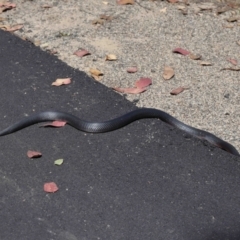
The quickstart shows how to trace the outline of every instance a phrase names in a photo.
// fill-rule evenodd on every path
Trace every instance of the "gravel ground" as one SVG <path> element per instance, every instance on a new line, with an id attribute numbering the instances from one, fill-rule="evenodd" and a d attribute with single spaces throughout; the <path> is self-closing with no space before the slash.
<path id="1" fill-rule="evenodd" d="M 188 1 L 188 5 L 184 3 L 171 4 L 165 1 L 138 0 L 132 5 L 117 5 L 115 0 L 90 0 L 86 1 L 74 0 L 57 1 L 49 0 L 15 0 L 16 8 L 3 12 L 0 17 L 5 19 L 0 22 L 3 28 L 17 24 L 23 24 L 23 28 L 13 33 L 24 39 L 32 42 L 44 50 L 52 52 L 57 51 L 56 55 L 69 65 L 89 74 L 90 68 L 97 68 L 104 74 L 100 81 L 108 87 L 132 87 L 140 77 L 152 78 L 152 85 L 142 94 L 126 94 L 126 98 L 134 102 L 137 106 L 157 108 L 165 111 L 189 125 L 212 132 L 232 144 L 240 151 L 240 94 L 239 71 L 220 69 L 232 67 L 238 70 L 240 63 L 235 67 L 226 59 L 230 58 L 240 61 L 239 51 L 240 47 L 240 23 L 238 19 L 232 23 L 227 21 L 230 17 L 239 16 L 238 1 L 231 1 L 237 4 L 228 4 L 224 1 L 212 3 L 206 3 L 203 7 L 203 1 Z M 187 56 L 180 55 L 171 51 L 178 47 L 202 56 L 202 60 L 193 60 Z M 165 65 L 174 68 L 175 76 L 169 80 L 164 80 L 163 72 Z M 86 49 L 92 54 L 80 58 L 72 54 L 80 48 Z M 178 95 L 171 95 L 170 92 L 180 86 L 190 87 Z M 105 61 L 106 54 L 114 54 L 118 57 L 116 61 Z M 127 73 L 126 69 L 131 66 L 137 66 L 138 70 L 136 73 Z M 99 21 L 100 14 L 113 17 L 111 19 Z M 221 8 L 232 8 L 228 11 L 220 14 L 216 12 Z M 208 66 L 201 66 L 200 61 L 206 61 L 212 64 Z M 96 19 L 100 24 L 92 24 Z M 211 10 L 202 10 L 210 7 Z"/>

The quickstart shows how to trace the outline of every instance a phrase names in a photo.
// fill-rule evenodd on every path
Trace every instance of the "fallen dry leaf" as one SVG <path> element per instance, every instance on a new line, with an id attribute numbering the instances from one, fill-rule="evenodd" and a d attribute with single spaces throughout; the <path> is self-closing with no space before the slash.
<path id="1" fill-rule="evenodd" d="M 202 3 L 197 5 L 199 9 L 200 8 L 202 10 L 212 10 L 217 7 L 212 3 L 208 2 L 204 3 Z"/>
<path id="2" fill-rule="evenodd" d="M 50 85 L 57 86 L 66 85 L 71 83 L 71 78 L 65 78 L 59 79 L 61 78 L 57 79 L 56 78 L 55 82 L 54 82 Z"/>
<path id="3" fill-rule="evenodd" d="M 171 95 L 177 95 L 187 89 L 190 89 L 186 87 L 179 87 L 175 89 L 170 92 Z"/>
<path id="4" fill-rule="evenodd" d="M 28 158 L 38 158 L 42 156 L 43 155 L 39 152 L 30 150 L 26 152 L 28 153 L 27 154 Z"/>
<path id="5" fill-rule="evenodd" d="M 236 15 L 237 16 L 233 16 L 226 19 L 228 22 L 234 22 L 240 20 L 240 17 Z"/>
<path id="6" fill-rule="evenodd" d="M 113 18 L 113 16 L 110 16 L 103 14 L 101 16 L 100 14 L 100 19 L 103 19 L 107 21 L 111 21 Z"/>
<path id="7" fill-rule="evenodd" d="M 128 73 L 134 73 L 138 71 L 137 67 L 135 66 L 131 67 L 128 67 L 127 70 Z"/>
<path id="8" fill-rule="evenodd" d="M 240 68 L 228 67 L 230 68 L 225 68 L 221 69 L 221 71 L 224 70 L 239 71 L 240 71 Z"/>
<path id="9" fill-rule="evenodd" d="M 118 5 L 122 5 L 131 4 L 131 5 L 134 4 L 134 0 L 118 0 L 116 1 Z"/>
<path id="10" fill-rule="evenodd" d="M 62 165 L 64 160 L 62 159 L 58 159 L 54 161 L 54 164 L 59 166 Z"/>
<path id="11" fill-rule="evenodd" d="M 144 89 L 150 85 L 152 84 L 152 80 L 149 78 L 140 78 L 139 80 L 135 82 L 135 86 L 138 88 L 144 88 Z"/>
<path id="12" fill-rule="evenodd" d="M 177 53 L 181 54 L 185 56 L 189 54 L 190 54 L 190 52 L 184 49 L 180 48 L 175 48 L 173 51 L 173 53 Z"/>
<path id="13" fill-rule="evenodd" d="M 199 62 L 200 65 L 205 66 L 210 66 L 214 64 L 211 63 L 206 61 L 203 61 Z"/>
<path id="14" fill-rule="evenodd" d="M 227 11 L 231 10 L 231 7 L 230 7 L 226 5 L 222 7 L 218 7 L 216 10 L 216 14 L 221 14 Z"/>
<path id="15" fill-rule="evenodd" d="M 168 0 L 169 3 L 177 3 L 179 1 L 177 0 Z"/>
<path id="16" fill-rule="evenodd" d="M 112 89 L 116 90 L 115 91 L 123 93 L 136 94 L 142 93 L 143 92 L 147 90 L 147 88 L 116 88 L 118 87 Z"/>
<path id="17" fill-rule="evenodd" d="M 7 25 L 0 25 L 0 28 L 4 30 L 9 32 L 13 32 L 18 30 L 22 28 L 24 26 L 20 24 L 18 25 L 11 26 Z"/>
<path id="18" fill-rule="evenodd" d="M 98 24 L 103 25 L 104 24 L 104 20 L 102 19 L 94 19 L 92 22 L 93 25 L 97 25 Z"/>
<path id="19" fill-rule="evenodd" d="M 52 6 L 48 5 L 43 5 L 40 7 L 47 9 L 52 8 Z"/>
<path id="20" fill-rule="evenodd" d="M 53 193 L 59 190 L 59 189 L 56 184 L 57 183 L 51 182 L 47 182 L 49 183 L 45 183 L 43 188 L 45 192 L 52 193 Z"/>
<path id="21" fill-rule="evenodd" d="M 14 8 L 16 8 L 16 4 L 8 2 L 3 2 L 5 3 L 0 3 L 0 13 L 11 9 Z"/>
<path id="22" fill-rule="evenodd" d="M 228 61 L 234 65 L 236 66 L 237 64 L 237 60 L 229 58 L 226 60 Z"/>
<path id="23" fill-rule="evenodd" d="M 88 52 L 88 51 L 84 49 L 80 49 L 76 51 L 73 53 L 73 54 L 79 57 L 82 57 L 88 55 L 92 54 Z"/>
<path id="24" fill-rule="evenodd" d="M 189 57 L 190 59 L 195 60 L 199 60 L 203 57 L 201 55 L 197 54 L 196 55 L 191 53 L 190 52 Z"/>
<path id="25" fill-rule="evenodd" d="M 228 24 L 226 25 L 221 25 L 225 28 L 234 28 L 234 24 Z"/>
<path id="26" fill-rule="evenodd" d="M 170 66 L 165 66 L 164 68 L 163 77 L 166 81 L 167 80 L 171 79 L 174 75 L 175 74 L 173 68 L 169 67 Z"/>
<path id="27" fill-rule="evenodd" d="M 66 125 L 68 123 L 66 121 L 62 121 L 56 120 L 58 121 L 54 121 L 50 123 L 47 123 L 41 126 L 42 127 L 62 127 Z"/>
<path id="28" fill-rule="evenodd" d="M 106 54 L 105 61 L 113 61 L 117 60 L 117 59 L 116 55 L 112 54 L 108 54 L 107 56 Z"/>
<path id="29" fill-rule="evenodd" d="M 91 75 L 94 79 L 99 81 L 103 75 L 103 74 L 100 70 L 91 68 L 89 71 Z"/>
<path id="30" fill-rule="evenodd" d="M 135 86 L 137 87 L 133 88 L 121 88 L 117 87 L 113 88 L 115 91 L 123 93 L 134 94 L 138 94 L 146 91 L 147 90 L 147 86 L 151 85 L 152 84 L 152 80 L 149 78 L 141 78 L 135 82 Z"/>

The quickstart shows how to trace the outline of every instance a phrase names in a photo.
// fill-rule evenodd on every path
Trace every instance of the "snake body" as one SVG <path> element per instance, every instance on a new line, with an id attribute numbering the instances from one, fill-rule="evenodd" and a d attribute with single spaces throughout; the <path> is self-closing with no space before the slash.
<path id="1" fill-rule="evenodd" d="M 71 114 L 65 112 L 53 111 L 49 111 L 41 112 L 23 119 L 8 127 L 0 132 L 0 136 L 2 136 L 13 133 L 17 131 L 37 123 L 49 121 L 53 121 L 57 120 L 66 121 L 70 125 L 78 130 L 91 133 L 102 133 L 112 131 L 123 127 L 137 120 L 148 118 L 157 118 L 193 136 L 202 140 L 205 140 L 214 145 L 226 151 L 235 155 L 240 156 L 238 152 L 232 145 L 227 142 L 208 132 L 187 125 L 165 112 L 160 110 L 148 108 L 142 108 L 130 112 L 125 114 L 121 116 L 108 121 L 100 122 L 89 122 L 81 119 Z"/>

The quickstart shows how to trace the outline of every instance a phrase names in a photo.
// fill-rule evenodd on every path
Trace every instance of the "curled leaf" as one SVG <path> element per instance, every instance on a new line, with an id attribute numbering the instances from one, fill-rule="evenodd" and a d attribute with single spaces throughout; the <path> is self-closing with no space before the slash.
<path id="1" fill-rule="evenodd" d="M 175 74 L 173 68 L 169 67 L 170 66 L 165 66 L 163 74 L 163 78 L 166 80 L 167 80 L 171 79 L 174 75 Z"/>
<path id="2" fill-rule="evenodd" d="M 55 82 L 52 83 L 53 86 L 59 86 L 69 84 L 71 83 L 71 78 L 65 78 L 59 79 L 61 78 L 57 79 L 56 78 Z"/>
<path id="3" fill-rule="evenodd" d="M 45 183 L 43 189 L 44 187 L 44 191 L 49 193 L 53 193 L 59 190 L 59 189 L 56 184 L 57 183 L 51 182 L 47 182 L 49 183 Z"/>
<path id="4" fill-rule="evenodd" d="M 100 70 L 91 68 L 90 70 L 89 70 L 92 77 L 96 80 L 100 80 L 102 78 L 100 77 L 104 75 L 103 74 Z"/>
<path id="5" fill-rule="evenodd" d="M 84 56 L 92 54 L 87 51 L 88 50 L 82 49 L 81 49 L 76 51 L 73 53 L 73 54 L 79 57 L 83 57 Z"/>
<path id="6" fill-rule="evenodd" d="M 42 156 L 42 154 L 40 152 L 29 150 L 27 153 L 28 158 L 38 158 Z"/>
<path id="7" fill-rule="evenodd" d="M 175 89 L 170 92 L 171 95 L 177 95 L 187 89 L 190 89 L 186 87 L 179 87 Z"/>
<path id="8" fill-rule="evenodd" d="M 180 48 L 175 48 L 173 51 L 173 53 L 177 53 L 181 54 L 185 56 L 189 54 L 190 54 L 190 52 L 184 49 Z"/>

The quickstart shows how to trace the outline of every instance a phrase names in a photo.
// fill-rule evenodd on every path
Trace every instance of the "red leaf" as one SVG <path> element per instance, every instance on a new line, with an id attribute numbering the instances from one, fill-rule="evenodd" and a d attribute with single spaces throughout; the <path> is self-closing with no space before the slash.
<path id="1" fill-rule="evenodd" d="M 189 54 L 190 54 L 190 52 L 184 49 L 180 48 L 175 48 L 173 51 L 173 53 L 177 53 L 181 54 L 185 56 Z"/>
<path id="2" fill-rule="evenodd" d="M 59 188 L 57 187 L 56 183 L 52 182 L 47 182 L 49 183 L 45 183 L 44 186 L 44 191 L 49 193 L 53 193 L 57 191 L 58 191 Z"/>
<path id="3" fill-rule="evenodd" d="M 138 88 L 145 88 L 150 85 L 152 84 L 152 80 L 149 78 L 139 78 L 141 79 L 135 82 L 135 86 Z"/>
<path id="4" fill-rule="evenodd" d="M 177 95 L 187 89 L 188 89 L 190 88 L 183 87 L 179 87 L 175 89 L 170 92 L 171 95 Z"/>
<path id="5" fill-rule="evenodd" d="M 229 58 L 226 60 L 228 61 L 234 65 L 236 66 L 237 64 L 237 60 Z"/>
<path id="6" fill-rule="evenodd" d="M 82 50 L 78 50 L 73 53 L 75 55 L 79 57 L 83 57 L 84 56 L 92 54 L 90 53 L 86 50 L 84 49 L 80 49 Z"/>
<path id="7" fill-rule="evenodd" d="M 38 158 L 42 156 L 43 155 L 39 152 L 30 150 L 27 152 L 27 156 L 30 158 Z"/>

